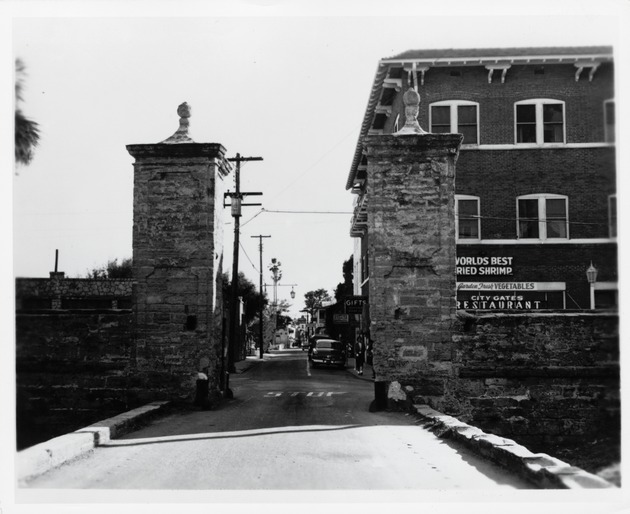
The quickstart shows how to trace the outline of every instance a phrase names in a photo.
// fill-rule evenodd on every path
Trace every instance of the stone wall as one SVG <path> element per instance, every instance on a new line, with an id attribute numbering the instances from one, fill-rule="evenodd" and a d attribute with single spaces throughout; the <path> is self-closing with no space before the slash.
<path id="1" fill-rule="evenodd" d="M 140 405 L 144 393 L 128 370 L 132 346 L 132 315 L 130 310 L 112 311 L 51 311 L 47 313 L 18 313 L 16 318 L 17 435 L 20 448 L 79 428 Z"/>
<path id="2" fill-rule="evenodd" d="M 16 278 L 16 311 L 46 309 L 131 309 L 133 279 L 74 279 L 64 278 L 64 272 L 50 272 L 50 278 Z"/>
<path id="3" fill-rule="evenodd" d="M 453 336 L 453 355 L 454 377 L 440 406 L 449 413 L 492 433 L 513 437 L 523 444 L 570 443 L 583 441 L 585 437 L 619 436 L 620 427 L 620 383 L 618 318 L 616 314 L 563 314 L 488 314 L 460 319 Z"/>

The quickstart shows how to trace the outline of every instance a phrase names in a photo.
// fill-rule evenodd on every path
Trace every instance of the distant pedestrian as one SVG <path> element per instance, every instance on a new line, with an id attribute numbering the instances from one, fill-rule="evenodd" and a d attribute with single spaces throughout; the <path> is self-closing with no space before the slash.
<path id="1" fill-rule="evenodd" d="M 357 341 L 355 345 L 355 368 L 359 375 L 363 375 L 363 370 L 365 358 L 365 342 L 363 337 L 364 336 L 360 335 L 357 337 Z"/>

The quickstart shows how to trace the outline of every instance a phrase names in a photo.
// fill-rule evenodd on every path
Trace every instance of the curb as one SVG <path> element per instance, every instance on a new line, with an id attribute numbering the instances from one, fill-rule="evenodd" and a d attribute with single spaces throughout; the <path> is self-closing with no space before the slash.
<path id="1" fill-rule="evenodd" d="M 22 485 L 27 481 L 67 462 L 88 453 L 96 447 L 133 430 L 171 403 L 167 401 L 154 402 L 108 419 L 93 424 L 71 433 L 60 436 L 38 444 L 18 452 L 16 458 L 18 483 Z"/>
<path id="2" fill-rule="evenodd" d="M 525 447 L 512 440 L 486 433 L 480 429 L 462 422 L 453 417 L 445 415 L 432 409 L 426 405 L 413 405 L 414 410 L 424 422 L 425 427 L 435 433 L 441 438 L 450 438 L 461 443 L 479 455 L 489 459 L 510 470 L 515 472 L 518 476 L 543 489 L 590 489 L 617 488 L 614 484 L 586 471 L 543 453 L 533 453 Z"/>

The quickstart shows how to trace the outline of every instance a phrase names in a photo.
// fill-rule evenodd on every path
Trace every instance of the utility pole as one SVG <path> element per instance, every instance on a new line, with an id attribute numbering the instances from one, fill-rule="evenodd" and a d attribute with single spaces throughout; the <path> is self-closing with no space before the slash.
<path id="1" fill-rule="evenodd" d="M 226 396 L 232 397 L 229 387 L 229 373 L 235 372 L 234 363 L 234 354 L 237 339 L 236 335 L 239 325 L 237 317 L 238 310 L 237 306 L 238 290 L 238 264 L 240 226 L 241 206 L 262 205 L 258 203 L 241 203 L 244 197 L 250 195 L 262 195 L 262 192 L 240 192 L 240 168 L 241 162 L 250 161 L 262 161 L 263 157 L 242 157 L 238 152 L 235 157 L 226 159 L 229 161 L 236 162 L 235 179 L 235 193 L 225 192 L 224 198 L 231 197 L 231 213 L 234 219 L 234 237 L 233 260 L 230 314 L 230 328 L 227 352 L 228 356 L 228 370 L 226 378 Z"/>
<path id="2" fill-rule="evenodd" d="M 259 235 L 257 236 L 250 236 L 253 238 L 259 238 L 260 269 L 260 307 L 259 320 L 260 318 L 259 327 L 259 353 L 260 359 L 263 359 L 264 349 L 264 335 L 263 322 L 264 306 L 263 283 L 263 247 L 262 238 L 269 238 L 272 236 L 266 235 Z"/>

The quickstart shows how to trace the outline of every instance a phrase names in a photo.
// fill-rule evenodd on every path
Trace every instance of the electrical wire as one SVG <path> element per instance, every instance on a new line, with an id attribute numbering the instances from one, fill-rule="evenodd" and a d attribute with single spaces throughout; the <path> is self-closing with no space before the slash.
<path id="1" fill-rule="evenodd" d="M 286 210 L 273 210 L 263 209 L 264 212 L 273 213 L 279 213 L 302 214 L 337 214 L 350 215 L 354 212 L 344 211 L 308 211 Z"/>
<path id="2" fill-rule="evenodd" d="M 239 239 L 239 245 L 245 256 L 252 266 L 254 270 L 258 273 L 260 273 L 260 270 L 258 270 L 252 261 L 249 257 L 245 249 Z"/>
<path id="3" fill-rule="evenodd" d="M 561 219 L 552 219 L 542 220 L 538 218 L 527 218 L 505 217 L 483 216 L 459 216 L 460 220 L 470 219 L 475 220 L 488 220 L 511 221 L 516 221 L 545 222 L 564 221 Z M 565 220 L 570 225 L 580 225 L 603 226 L 608 226 L 608 223 L 596 222 L 584 222 Z"/>
<path id="4" fill-rule="evenodd" d="M 335 149 L 343 142 L 352 134 L 356 132 L 362 125 L 362 123 L 353 127 L 351 131 L 349 132 L 338 141 L 328 150 L 316 161 L 310 166 L 303 171 L 303 172 L 296 176 L 295 180 L 294 180 L 288 184 L 282 189 L 275 194 L 270 200 L 272 200 L 278 197 L 302 178 L 305 174 L 311 170 L 323 160 Z"/>

